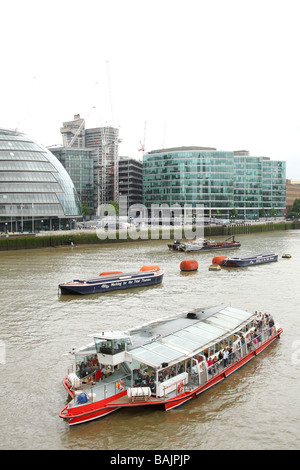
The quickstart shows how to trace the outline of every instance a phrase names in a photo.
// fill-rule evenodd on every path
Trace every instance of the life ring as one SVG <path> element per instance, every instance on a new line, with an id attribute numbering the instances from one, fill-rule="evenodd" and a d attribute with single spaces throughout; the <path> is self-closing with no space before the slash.
<path id="1" fill-rule="evenodd" d="M 119 391 L 123 390 L 124 386 L 124 382 L 121 380 L 120 380 L 117 385 L 118 390 L 121 390 Z"/>
<path id="2" fill-rule="evenodd" d="M 181 393 L 184 389 L 184 383 L 182 382 L 180 383 L 179 384 L 177 388 L 178 393 Z"/>

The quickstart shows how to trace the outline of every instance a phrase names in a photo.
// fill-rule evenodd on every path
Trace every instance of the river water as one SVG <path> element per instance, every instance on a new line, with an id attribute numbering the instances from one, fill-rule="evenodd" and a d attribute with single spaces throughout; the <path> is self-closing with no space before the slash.
<path id="1" fill-rule="evenodd" d="M 299 404 L 300 368 L 300 230 L 238 235 L 242 248 L 229 252 L 233 257 L 274 251 L 279 254 L 279 262 L 258 266 L 234 270 L 209 271 L 213 253 L 186 254 L 169 252 L 165 240 L 91 246 L 63 247 L 0 253 L 1 300 L 0 305 L 0 415 L 1 438 L 0 449 L 36 449 L 163 450 L 239 449 L 300 449 L 300 408 Z M 77 426 L 71 427 L 58 416 L 68 397 L 61 381 L 72 361 L 64 353 L 91 342 L 89 335 L 96 331 L 126 329 L 171 313 L 185 311 L 190 308 L 210 306 L 223 303 L 247 310 L 272 313 L 284 331 L 279 340 L 237 372 L 222 382 L 180 408 L 166 412 L 150 408 L 120 410 L 103 419 Z M 84 297 L 58 296 L 58 283 L 76 278 L 93 277 L 101 272 L 110 270 L 133 271 L 147 264 L 157 264 L 165 270 L 163 285 Z M 200 268 L 195 273 L 180 273 L 180 261 L 192 258 L 197 259 Z M 283 253 L 291 253 L 292 259 L 282 259 Z"/>

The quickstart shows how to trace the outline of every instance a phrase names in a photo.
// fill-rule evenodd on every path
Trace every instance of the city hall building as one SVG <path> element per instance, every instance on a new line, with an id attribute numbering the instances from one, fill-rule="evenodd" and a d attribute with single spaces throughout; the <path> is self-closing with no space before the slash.
<path id="1" fill-rule="evenodd" d="M 240 219 L 256 219 L 263 216 L 283 216 L 286 203 L 286 164 L 282 161 L 273 161 L 266 157 L 256 157 L 250 156 L 248 151 L 220 151 L 214 148 L 202 147 L 181 147 L 156 150 L 146 153 L 143 158 L 143 203 L 149 210 L 152 204 L 166 204 L 170 206 L 175 204 L 196 206 L 203 204 L 205 217 L 227 219 L 233 218 Z"/>
<path id="2" fill-rule="evenodd" d="M 69 175 L 63 166 L 51 152 L 24 134 L 16 130 L 0 129 L 0 231 L 34 231 L 44 229 L 72 228 L 77 217 L 81 216 L 80 205 L 75 187 Z"/>

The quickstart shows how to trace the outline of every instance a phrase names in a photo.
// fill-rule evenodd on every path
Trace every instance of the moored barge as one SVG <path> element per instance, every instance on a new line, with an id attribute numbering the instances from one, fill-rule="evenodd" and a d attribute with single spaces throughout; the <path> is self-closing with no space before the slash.
<path id="1" fill-rule="evenodd" d="M 169 250 L 172 251 L 195 252 L 202 251 L 211 251 L 224 249 L 228 249 L 239 248 L 242 244 L 238 241 L 236 241 L 234 235 L 225 240 L 218 242 L 211 240 L 200 238 L 185 243 L 178 240 L 174 240 L 174 243 L 168 245 Z"/>
<path id="2" fill-rule="evenodd" d="M 262 264 L 267 263 L 274 262 L 278 261 L 278 254 L 274 253 L 268 254 L 262 254 L 249 257 L 241 258 L 228 257 L 224 256 L 214 257 L 212 261 L 212 265 L 219 265 L 223 267 L 243 267 Z"/>
<path id="3" fill-rule="evenodd" d="M 264 315 L 258 320 L 257 315 L 231 306 L 221 305 L 213 307 L 197 309 L 157 320 L 128 331 L 101 332 L 92 334 L 94 341 L 86 347 L 74 351 L 74 366 L 63 381 L 64 385 L 71 397 L 70 402 L 58 414 L 71 425 L 76 425 L 103 417 L 124 407 L 157 406 L 165 410 L 170 410 L 184 404 L 227 377 L 254 358 L 280 336 L 282 330 L 270 315 Z"/>
<path id="4" fill-rule="evenodd" d="M 143 266 L 138 272 L 132 273 L 123 273 L 118 271 L 101 273 L 99 277 L 94 279 L 82 280 L 79 279 L 64 283 L 60 283 L 58 286 L 61 294 L 81 294 L 79 295 L 98 293 L 103 293 L 111 291 L 139 287 L 146 287 L 156 285 L 161 283 L 165 272 L 155 265 L 153 266 Z"/>

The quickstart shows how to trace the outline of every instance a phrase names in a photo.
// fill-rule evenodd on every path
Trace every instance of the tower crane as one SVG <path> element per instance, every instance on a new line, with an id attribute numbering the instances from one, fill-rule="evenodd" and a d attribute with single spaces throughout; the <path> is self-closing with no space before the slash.
<path id="1" fill-rule="evenodd" d="M 143 144 L 140 140 L 141 148 L 140 147 L 139 151 L 143 151 L 143 152 L 145 151 L 145 147 L 146 133 L 146 123 L 145 121 L 144 129 L 144 133 Z"/>
<path id="2" fill-rule="evenodd" d="M 113 175 L 113 200 L 117 202 L 119 201 L 119 174 L 118 149 L 117 145 L 120 140 L 120 139 L 117 141 L 113 141 L 108 145 L 113 146 L 113 167 L 114 168 L 110 169 L 110 174 Z M 115 128 L 114 111 L 113 107 L 112 92 L 111 85 L 110 66 L 109 61 L 106 61 L 107 73 L 109 89 L 110 103 L 111 107 L 112 121 L 112 127 Z"/>

